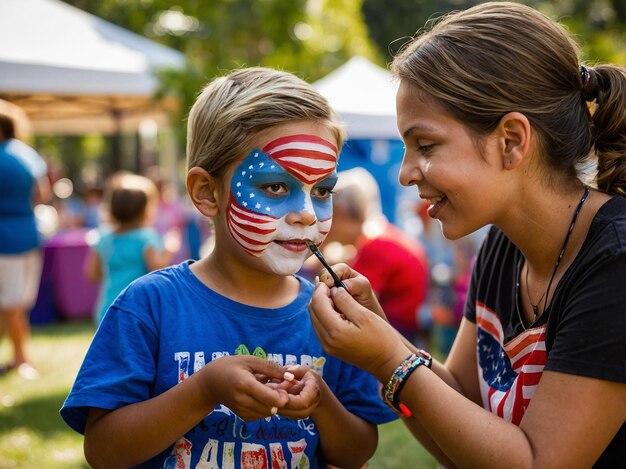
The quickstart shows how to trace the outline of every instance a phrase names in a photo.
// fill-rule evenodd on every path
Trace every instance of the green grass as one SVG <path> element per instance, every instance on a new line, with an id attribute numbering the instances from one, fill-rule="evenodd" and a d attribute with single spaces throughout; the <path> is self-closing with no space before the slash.
<path id="1" fill-rule="evenodd" d="M 34 327 L 29 349 L 33 361 L 40 373 L 39 379 L 32 381 L 24 380 L 13 372 L 0 377 L 0 469 L 22 468 L 27 469 L 76 469 L 89 467 L 83 457 L 82 437 L 64 424 L 59 415 L 58 411 L 68 393 L 88 347 L 94 331 L 92 323 L 64 323 Z M 397 421 L 380 426 L 380 438 L 378 451 L 368 465 L 372 469 L 436 468 L 434 460 L 413 438 L 401 422 Z M 12 357 L 7 339 L 0 342 L 0 363 L 5 363 Z"/>
<path id="2" fill-rule="evenodd" d="M 91 323 L 84 324 L 72 323 L 38 327 L 33 329 L 33 337 L 29 347 L 30 355 L 40 374 L 39 379 L 31 381 L 25 380 L 13 372 L 0 377 L 0 468 L 36 468 L 40 469 L 65 468 L 84 468 L 88 467 L 84 459 L 82 447 L 82 436 L 69 429 L 60 418 L 58 411 L 68 393 L 85 354 L 93 333 L 93 327 Z M 0 346 L 0 363 L 6 363 L 11 357 L 9 342 L 5 339 Z"/>

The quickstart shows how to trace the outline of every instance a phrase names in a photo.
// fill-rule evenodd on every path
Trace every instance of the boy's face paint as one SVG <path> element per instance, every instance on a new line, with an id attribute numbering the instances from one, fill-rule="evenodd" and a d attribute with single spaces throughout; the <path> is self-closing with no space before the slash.
<path id="1" fill-rule="evenodd" d="M 334 145 L 316 135 L 299 134 L 278 138 L 265 145 L 262 150 L 253 149 L 235 170 L 231 180 L 231 193 L 227 214 L 227 224 L 233 238 L 249 253 L 264 260 L 274 272 L 288 276 L 298 271 L 310 253 L 303 241 L 308 238 L 318 245 L 324 240 L 330 228 L 332 217 L 332 202 L 330 194 L 336 182 L 337 149 Z M 293 218 L 287 222 L 287 214 L 301 214 L 307 212 L 305 216 Z"/>

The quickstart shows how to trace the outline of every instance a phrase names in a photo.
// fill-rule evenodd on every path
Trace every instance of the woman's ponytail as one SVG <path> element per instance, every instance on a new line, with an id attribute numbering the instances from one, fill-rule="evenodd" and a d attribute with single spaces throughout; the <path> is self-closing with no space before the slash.
<path id="1" fill-rule="evenodd" d="M 613 65 L 600 65 L 589 69 L 589 82 L 585 87 L 585 98 L 591 101 L 595 100 L 595 104 L 592 114 L 592 125 L 595 151 L 597 158 L 597 173 L 596 180 L 598 189 L 609 194 L 626 196 L 626 70 Z"/>

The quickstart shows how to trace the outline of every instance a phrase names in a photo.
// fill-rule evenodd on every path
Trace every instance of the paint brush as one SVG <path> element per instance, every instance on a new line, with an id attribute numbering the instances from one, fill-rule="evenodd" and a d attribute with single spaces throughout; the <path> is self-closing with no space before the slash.
<path id="1" fill-rule="evenodd" d="M 345 285 L 340 278 L 332 269 L 317 247 L 313 242 L 309 240 L 305 240 L 305 242 L 309 248 L 327 270 L 330 274 L 334 280 L 334 285 L 337 287 L 341 287 L 348 291 L 347 287 Z"/>

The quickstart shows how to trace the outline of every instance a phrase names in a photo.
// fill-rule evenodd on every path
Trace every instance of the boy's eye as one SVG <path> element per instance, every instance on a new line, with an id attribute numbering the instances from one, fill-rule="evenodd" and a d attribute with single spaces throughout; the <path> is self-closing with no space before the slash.
<path id="1" fill-rule="evenodd" d="M 329 187 L 325 187 L 321 186 L 323 187 L 317 187 L 313 188 L 312 193 L 313 196 L 320 200 L 324 200 L 328 199 L 331 195 L 333 193 L 331 188 Z"/>
<path id="2" fill-rule="evenodd" d="M 261 187 L 261 191 L 262 190 L 270 195 L 279 195 L 286 194 L 288 191 L 287 187 L 284 184 L 280 183 L 271 183 L 273 184 L 268 184 Z"/>

